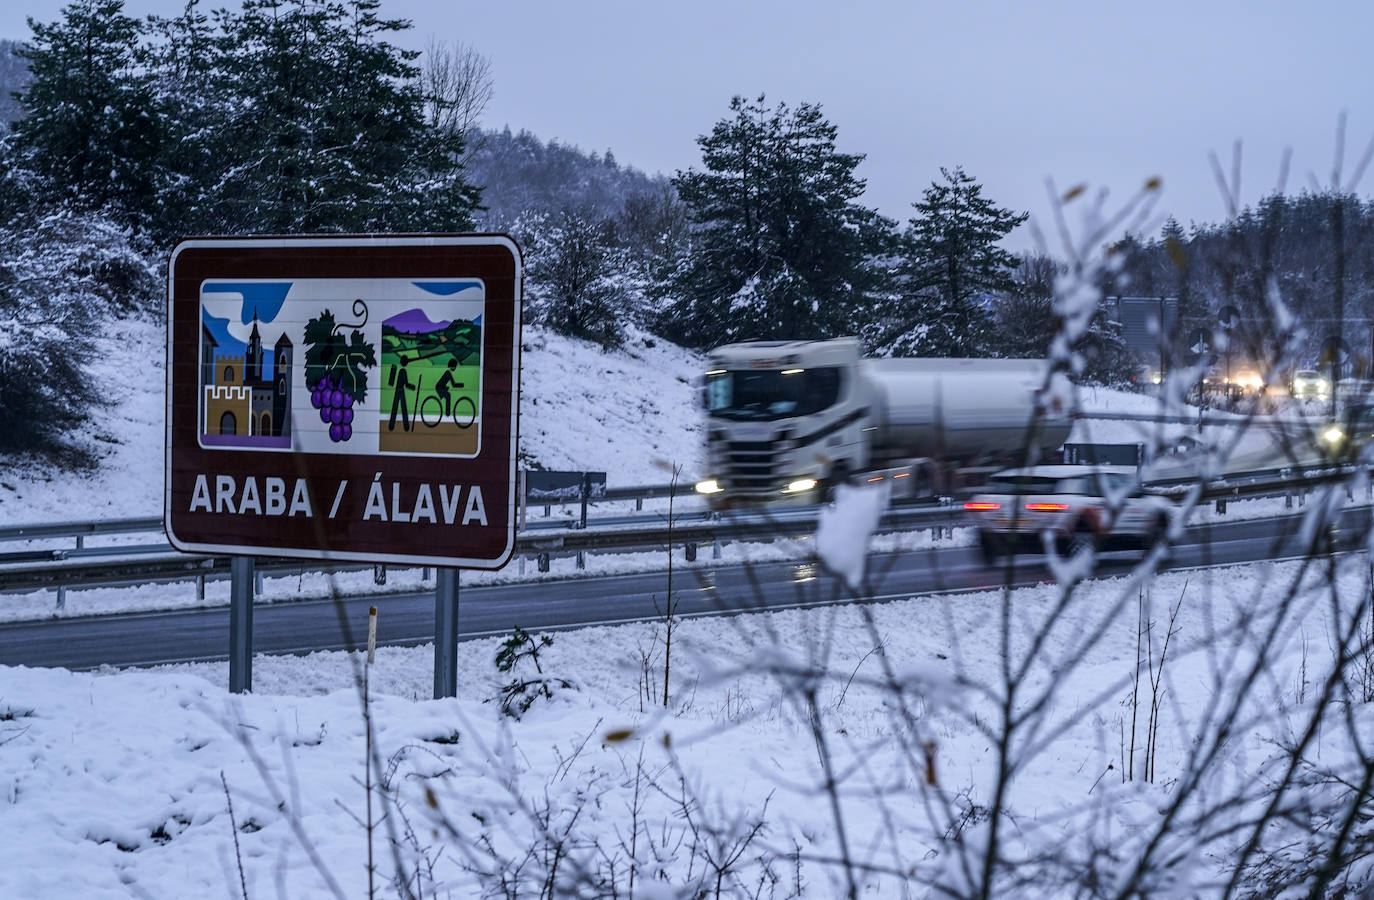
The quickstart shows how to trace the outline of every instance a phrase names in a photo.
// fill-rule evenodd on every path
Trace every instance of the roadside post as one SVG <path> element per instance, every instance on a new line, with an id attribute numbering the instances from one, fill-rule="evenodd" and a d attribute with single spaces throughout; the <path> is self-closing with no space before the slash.
<path id="1" fill-rule="evenodd" d="M 388 564 L 436 568 L 435 697 L 456 696 L 459 569 L 501 569 L 513 556 L 517 515 L 518 390 L 523 264 L 518 246 L 505 234 L 200 237 L 178 243 L 169 260 L 166 466 L 163 523 L 169 542 L 180 551 L 231 556 L 230 690 L 250 691 L 255 556 L 371 564 L 380 582 Z M 361 642 L 346 632 L 349 649 L 362 649 Z"/>
<path id="2" fill-rule="evenodd" d="M 457 696 L 457 656 L 456 651 L 458 636 L 459 569 L 455 568 L 441 568 L 436 571 L 435 637 L 434 698 L 453 697 Z"/>
<path id="3" fill-rule="evenodd" d="M 249 556 L 236 556 L 231 559 L 230 629 L 229 641 L 230 692 L 241 693 L 251 690 L 252 642 L 252 605 L 254 594 L 254 558 Z"/>

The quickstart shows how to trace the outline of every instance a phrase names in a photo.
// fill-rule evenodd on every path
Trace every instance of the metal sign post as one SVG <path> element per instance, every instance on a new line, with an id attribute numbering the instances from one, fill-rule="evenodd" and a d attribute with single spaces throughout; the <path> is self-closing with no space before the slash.
<path id="1" fill-rule="evenodd" d="M 434 670 L 434 699 L 457 697 L 457 658 L 459 591 L 459 569 L 441 568 L 436 571 Z"/>
<path id="2" fill-rule="evenodd" d="M 231 559 L 231 590 L 230 607 L 229 670 L 230 692 L 235 693 L 249 692 L 252 688 L 252 632 L 254 573 L 254 557 L 236 556 Z"/>

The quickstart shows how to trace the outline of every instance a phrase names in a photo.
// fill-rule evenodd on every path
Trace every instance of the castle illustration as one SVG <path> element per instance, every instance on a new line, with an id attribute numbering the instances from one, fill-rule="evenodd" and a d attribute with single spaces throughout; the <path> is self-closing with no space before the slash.
<path id="1" fill-rule="evenodd" d="M 293 344 L 284 333 L 273 347 L 270 369 L 265 367 L 264 351 L 255 311 L 245 355 L 219 352 L 219 343 L 203 323 L 201 339 L 201 443 L 212 445 L 290 447 Z"/>

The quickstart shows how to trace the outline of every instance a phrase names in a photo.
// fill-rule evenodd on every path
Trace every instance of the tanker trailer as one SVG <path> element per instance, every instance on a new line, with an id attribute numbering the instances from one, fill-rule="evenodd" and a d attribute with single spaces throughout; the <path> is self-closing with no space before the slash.
<path id="1" fill-rule="evenodd" d="M 896 496 L 952 491 L 961 479 L 976 480 L 979 473 L 1038 461 L 1067 439 L 1071 423 L 1062 411 L 1035 418 L 1035 395 L 1044 386 L 1048 364 L 1042 360 L 952 359 L 862 359 L 855 337 L 818 342 L 744 342 L 711 350 L 702 390 L 707 416 L 708 476 L 695 486 L 714 509 L 785 501 L 814 502 L 827 498 L 838 483 L 891 480 Z"/>

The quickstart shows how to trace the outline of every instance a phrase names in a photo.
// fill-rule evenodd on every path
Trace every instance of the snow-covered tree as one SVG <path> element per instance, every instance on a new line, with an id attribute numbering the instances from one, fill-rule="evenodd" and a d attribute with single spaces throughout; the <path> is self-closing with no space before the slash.
<path id="1" fill-rule="evenodd" d="M 173 18 L 149 17 L 149 39 L 140 49 L 140 61 L 147 70 L 156 110 L 168 133 L 156 168 L 157 192 L 151 213 L 152 229 L 164 238 L 224 231 L 217 204 L 217 186 L 223 176 L 226 150 L 221 136 L 225 124 L 246 102 L 231 92 L 220 68 L 221 38 L 207 15 L 199 10 L 199 0 L 189 0 L 181 15 Z"/>
<path id="2" fill-rule="evenodd" d="M 467 170 L 473 183 L 482 186 L 485 209 L 476 212 L 480 226 L 492 230 L 508 230 L 523 217 L 532 214 L 558 215 L 563 209 L 574 209 L 598 219 L 628 219 L 630 205 L 660 201 L 666 193 L 670 205 L 677 206 L 676 193 L 663 176 L 651 176 L 633 167 L 619 164 L 613 156 L 584 151 L 576 146 L 554 140 L 545 141 L 527 130 L 513 131 L 508 127 L 500 130 L 484 130 L 475 135 Z"/>
<path id="3" fill-rule="evenodd" d="M 704 169 L 679 172 L 674 181 L 691 221 L 690 252 L 676 274 L 672 288 L 676 299 L 670 308 L 678 338 L 698 347 L 749 336 L 786 339 L 825 338 L 846 332 L 881 281 L 881 271 L 873 262 L 889 223 L 857 202 L 865 183 L 854 174 L 864 155 L 840 153 L 836 148 L 837 129 L 814 104 L 766 106 L 763 95 L 752 101 L 736 96 L 730 104 L 731 116 L 716 123 L 710 134 L 698 138 Z"/>
<path id="4" fill-rule="evenodd" d="M 1052 342 L 1065 326 L 1055 309 L 1055 297 L 1068 268 L 1064 263 L 1042 254 L 1027 254 L 1022 257 L 1012 276 L 1012 287 L 994 301 L 992 315 L 991 347 L 1000 356 L 1018 358 L 1044 358 L 1050 355 Z M 1076 374 L 1080 381 L 1104 384 L 1127 383 L 1136 368 L 1126 349 L 1121 323 L 1110 318 L 1107 308 L 1098 304 L 1082 333 L 1071 347 L 1080 367 Z"/>
<path id="5" fill-rule="evenodd" d="M 567 209 L 555 215 L 533 214 L 521 220 L 515 229 L 527 258 L 526 305 L 530 321 L 545 324 L 559 333 L 594 341 L 609 349 L 623 343 L 624 324 L 630 317 L 630 293 L 627 287 L 626 255 L 612 243 L 612 223 Z"/>
<path id="6" fill-rule="evenodd" d="M 124 14 L 122 0 L 77 0 L 63 10 L 63 19 L 48 25 L 30 20 L 33 38 L 20 52 L 28 60 L 31 80 L 19 99 L 24 116 L 15 126 L 11 166 L 24 167 L 42 176 L 34 186 L 47 195 L 89 210 L 113 209 L 125 221 L 138 222 L 151 200 L 154 188 L 153 163 L 162 141 L 161 123 L 153 113 L 150 89 L 134 63 L 141 30 L 139 23 Z"/>
<path id="7" fill-rule="evenodd" d="M 33 210 L 5 216 L 0 227 L 0 450 L 32 452 L 80 450 L 79 429 L 96 405 L 111 399 L 91 378 L 88 368 L 94 357 L 99 324 L 112 310 L 130 310 L 157 296 L 157 278 L 126 227 L 98 213 L 57 209 Z"/>
<path id="8" fill-rule="evenodd" d="M 912 204 L 916 211 L 903 238 L 905 261 L 900 270 L 896 295 L 881 306 L 865 337 L 877 352 L 901 356 L 983 356 L 990 350 L 989 316 L 983 302 L 994 293 L 1010 290 L 1018 258 L 997 244 L 1029 216 L 1003 209 L 982 194 L 982 186 L 961 168 L 941 169 L 943 180 L 932 183 L 924 192 L 922 200 Z"/>
<path id="9" fill-rule="evenodd" d="M 1049 256 L 1038 254 L 1028 254 L 1022 257 L 1013 277 L 1013 284 L 995 303 L 993 310 L 993 345 L 998 355 L 1013 358 L 1044 357 L 1048 355 L 1051 342 L 1061 327 L 1054 313 L 1055 282 L 1063 270 L 1063 264 Z"/>
<path id="10" fill-rule="evenodd" d="M 428 122 L 417 54 L 398 48 L 387 40 L 409 23 L 379 17 L 379 0 L 322 3 L 315 0 L 247 0 L 239 12 L 217 11 L 212 29 L 194 0 L 177 19 L 152 19 L 152 39 L 141 55 L 156 93 L 157 109 L 174 136 L 159 162 L 158 224 L 165 235 L 196 231 L 278 231 L 459 230 L 470 227 L 478 193 L 463 177 L 463 133 Z"/>

